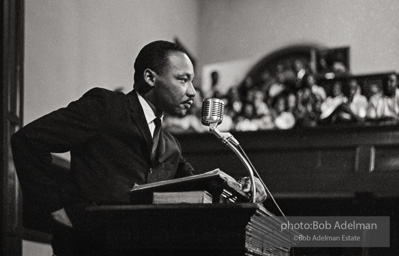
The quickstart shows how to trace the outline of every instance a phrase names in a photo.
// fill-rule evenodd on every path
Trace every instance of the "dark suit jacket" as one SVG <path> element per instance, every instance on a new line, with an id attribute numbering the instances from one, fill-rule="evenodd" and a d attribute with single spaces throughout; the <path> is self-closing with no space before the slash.
<path id="1" fill-rule="evenodd" d="M 141 184 L 192 175 L 194 171 L 182 156 L 180 146 L 176 139 L 165 130 L 163 134 L 165 142 L 166 150 L 156 167 L 151 165 L 150 156 L 152 145 L 152 138 L 142 109 L 135 91 L 126 95 L 122 93 L 96 88 L 86 93 L 83 97 L 64 108 L 55 111 L 25 126 L 12 137 L 12 144 L 14 160 L 24 199 L 35 203 L 47 213 L 76 204 L 129 203 L 128 192 L 135 183 Z M 67 190 L 55 182 L 54 173 L 51 169 L 51 152 L 66 152 L 71 151 L 70 181 L 72 186 L 72 190 Z"/>

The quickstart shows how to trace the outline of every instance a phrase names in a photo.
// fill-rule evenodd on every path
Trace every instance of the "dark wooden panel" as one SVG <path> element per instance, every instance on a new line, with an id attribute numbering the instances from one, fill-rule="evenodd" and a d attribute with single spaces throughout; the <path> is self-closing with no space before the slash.
<path id="1" fill-rule="evenodd" d="M 378 146 L 380 147 L 376 147 L 375 166 L 375 171 L 378 172 L 391 171 L 398 172 L 399 174 L 399 147 L 397 146 Z"/>
<path id="2" fill-rule="evenodd" d="M 2 47 L 0 61 L 1 70 L 0 103 L 1 107 L 0 114 L 0 132 L 1 136 L 0 167 L 1 190 L 0 199 L 0 254 L 5 256 L 10 255 L 22 255 L 22 233 L 21 218 L 22 212 L 21 199 L 21 195 L 12 157 L 10 142 L 11 135 L 22 126 L 23 114 L 23 75 L 24 31 L 24 0 L 6 0 L 1 2 L 0 7 L 1 24 L 0 29 L 2 35 L 0 41 Z"/>
<path id="3" fill-rule="evenodd" d="M 253 163 L 257 168 L 259 172 L 266 175 L 270 173 L 283 174 L 294 174 L 293 171 L 298 174 L 329 173 L 327 172 L 344 173 L 352 172 L 355 160 L 355 149 L 347 148 L 343 148 L 341 149 L 325 149 L 324 151 L 319 149 L 297 150 L 293 149 L 269 151 L 264 152 L 260 151 L 252 152 L 247 153 Z"/>
<path id="4" fill-rule="evenodd" d="M 232 134 L 237 138 L 265 182 L 275 194 L 296 197 L 300 195 L 322 195 L 353 194 L 359 192 L 367 192 L 374 193 L 380 196 L 399 196 L 399 188 L 396 184 L 399 177 L 399 126 L 330 126 L 326 127 L 281 131 L 271 131 L 236 133 Z M 212 134 L 206 133 L 204 134 L 186 134 L 177 136 L 182 146 L 185 157 L 190 161 L 199 172 L 208 171 L 215 168 L 219 168 L 235 177 L 246 176 L 246 171 L 238 158 Z"/>

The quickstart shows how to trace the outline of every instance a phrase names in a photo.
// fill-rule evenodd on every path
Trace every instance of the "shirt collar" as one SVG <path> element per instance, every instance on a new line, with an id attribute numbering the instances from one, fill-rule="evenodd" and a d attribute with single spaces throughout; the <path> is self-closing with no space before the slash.
<path id="1" fill-rule="evenodd" d="M 147 101 L 138 93 L 137 93 L 140 104 L 142 106 L 147 123 L 148 124 L 152 123 L 157 116 L 155 114 L 153 110 Z M 161 118 L 162 121 L 163 116 L 163 114 L 160 118 Z"/>

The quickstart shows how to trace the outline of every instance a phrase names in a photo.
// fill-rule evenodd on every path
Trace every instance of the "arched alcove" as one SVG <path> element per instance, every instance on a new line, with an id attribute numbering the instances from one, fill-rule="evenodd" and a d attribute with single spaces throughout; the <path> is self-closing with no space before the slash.
<path id="1" fill-rule="evenodd" d="M 325 47 L 320 45 L 314 44 L 307 44 L 305 45 L 296 45 L 285 47 L 268 54 L 259 61 L 251 68 L 246 76 L 242 82 L 240 86 L 242 86 L 248 78 L 252 79 L 253 84 L 258 85 L 263 82 L 263 76 L 265 72 L 269 72 L 272 76 L 276 74 L 279 68 L 288 69 L 289 67 L 294 68 L 296 61 L 301 61 L 305 68 L 314 73 L 316 73 L 317 60 L 316 60 L 318 52 L 328 49 Z"/>

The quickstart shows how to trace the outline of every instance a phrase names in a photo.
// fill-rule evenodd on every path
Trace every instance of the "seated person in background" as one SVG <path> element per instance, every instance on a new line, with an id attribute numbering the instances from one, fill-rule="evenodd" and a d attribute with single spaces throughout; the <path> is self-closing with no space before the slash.
<path id="1" fill-rule="evenodd" d="M 247 76 L 244 81 L 242 85 L 237 88 L 238 93 L 240 97 L 244 102 L 246 98 L 247 97 L 248 91 L 249 91 L 254 88 L 254 85 L 253 78 L 249 76 Z"/>
<path id="2" fill-rule="evenodd" d="M 225 105 L 225 113 L 231 117 L 234 122 L 238 117 L 242 110 L 243 104 L 240 97 L 238 89 L 236 86 L 234 86 L 229 89 L 227 94 L 228 104 Z"/>
<path id="3" fill-rule="evenodd" d="M 258 89 L 252 88 L 248 90 L 245 96 L 245 97 L 244 101 L 249 103 L 253 103 L 255 99 L 255 95 L 257 90 Z"/>
<path id="4" fill-rule="evenodd" d="M 253 105 L 254 105 L 255 111 L 255 115 L 254 120 L 252 121 L 257 123 L 260 130 L 274 129 L 273 119 L 272 121 L 271 111 L 265 101 L 263 91 L 259 90 L 255 90 L 254 99 Z"/>
<path id="5" fill-rule="evenodd" d="M 255 108 L 253 104 L 254 103 L 247 102 L 243 105 L 242 109 L 242 113 L 238 116 L 236 125 L 235 126 L 235 130 L 240 131 L 254 131 L 259 130 L 259 127 L 257 123 L 252 121 L 255 117 Z"/>
<path id="6" fill-rule="evenodd" d="M 286 98 L 285 94 L 280 94 L 273 100 L 271 113 L 274 122 L 275 128 L 280 129 L 290 129 L 294 127 L 295 123 L 295 118 L 292 113 L 286 111 Z"/>
<path id="7" fill-rule="evenodd" d="M 226 132 L 232 130 L 234 126 L 233 120 L 230 114 L 231 110 L 230 112 L 229 105 L 230 107 L 229 98 L 226 96 L 222 97 L 221 100 L 223 100 L 225 108 L 224 107 L 223 118 L 223 122 L 218 125 L 218 129 L 223 132 Z M 206 127 L 206 131 L 207 130 L 210 128 Z"/>
<path id="8" fill-rule="evenodd" d="M 253 131 L 254 130 L 272 129 L 273 125 L 271 120 L 270 113 L 269 109 L 267 105 L 264 101 L 264 94 L 262 90 L 256 88 L 252 88 L 247 91 L 244 102 L 246 102 L 242 106 L 242 111 L 240 115 L 235 118 L 236 125 L 235 129 L 242 131 L 249 130 Z M 249 125 L 249 127 L 244 127 L 245 123 Z"/>
<path id="9" fill-rule="evenodd" d="M 212 93 L 211 97 L 218 98 L 222 97 L 221 96 L 220 90 L 219 75 L 218 71 L 212 71 L 211 74 L 211 89 Z"/>
<path id="10" fill-rule="evenodd" d="M 286 90 L 286 85 L 284 84 L 285 80 L 284 74 L 280 72 L 276 74 L 276 81 L 270 87 L 268 92 L 267 93 L 267 98 L 266 96 L 267 102 L 267 103 L 270 107 L 272 104 L 272 102 L 274 98 Z"/>
<path id="11" fill-rule="evenodd" d="M 396 73 L 393 73 L 388 76 L 388 78 L 383 81 L 383 92 L 373 95 L 369 100 L 369 104 L 367 108 L 366 115 L 367 120 L 376 121 L 389 121 L 393 120 L 395 122 L 399 120 L 399 96 L 398 81 L 398 77 Z"/>
<path id="12" fill-rule="evenodd" d="M 348 100 L 338 105 L 330 115 L 321 121 L 323 123 L 353 123 L 360 122 L 364 120 L 366 114 L 366 110 L 368 103 L 367 98 L 363 95 L 361 95 L 361 88 L 358 83 L 356 79 L 351 79 L 348 84 L 347 91 Z"/>
<path id="13" fill-rule="evenodd" d="M 326 98 L 324 102 L 321 105 L 321 112 L 320 119 L 322 120 L 327 118 L 331 116 L 336 109 L 342 104 L 348 102 L 348 98 L 344 95 L 342 87 L 342 83 L 340 81 L 336 81 L 333 86 L 332 95 Z"/>
<path id="14" fill-rule="evenodd" d="M 378 84 L 376 83 L 372 83 L 369 85 L 369 89 L 368 92 L 366 96 L 368 100 L 373 96 L 380 93 L 382 94 L 382 90 Z"/>
<path id="15" fill-rule="evenodd" d="M 286 98 L 286 111 L 292 113 L 295 119 L 296 120 L 297 120 L 299 116 L 298 103 L 296 94 L 293 92 L 288 92 Z"/>
<path id="16" fill-rule="evenodd" d="M 297 126 L 310 127 L 316 126 L 320 115 L 320 110 L 318 106 L 318 100 L 322 98 L 315 96 L 312 92 L 310 87 L 306 86 L 300 89 L 297 93 Z"/>
<path id="17" fill-rule="evenodd" d="M 194 115 L 190 114 L 187 115 L 183 117 L 170 116 L 170 115 L 165 114 L 163 123 L 163 127 L 169 131 L 173 134 L 189 133 L 194 132 L 202 132 L 206 131 L 206 127 L 204 127 L 201 123 L 199 118 Z"/>
<path id="18" fill-rule="evenodd" d="M 310 74 L 306 76 L 306 78 L 305 83 L 310 87 L 313 94 L 320 97 L 322 100 L 323 101 L 325 100 L 327 96 L 325 91 L 323 87 L 316 84 L 315 81 L 316 83 L 314 76 L 311 74 Z"/>
<path id="19" fill-rule="evenodd" d="M 366 117 L 366 109 L 368 105 L 368 101 L 366 97 L 365 96 L 361 94 L 361 88 L 356 79 L 352 79 L 349 81 L 348 88 L 349 92 L 348 93 L 348 101 L 349 107 L 353 114 L 355 115 L 354 118 L 358 118 L 363 119 Z"/>
<path id="20" fill-rule="evenodd" d="M 265 101 L 263 92 L 260 90 L 255 90 L 254 92 L 253 103 L 255 108 L 255 112 L 256 116 L 267 115 L 271 114 L 270 113 L 269 109 Z"/>
<path id="21" fill-rule="evenodd" d="M 271 75 L 271 74 L 268 70 L 264 70 L 261 75 L 261 79 L 259 87 L 261 89 L 265 96 L 267 95 L 271 85 L 275 83 L 276 83 L 276 81 L 275 77 Z"/>
<path id="22" fill-rule="evenodd" d="M 307 73 L 307 70 L 305 64 L 300 59 L 296 59 L 293 64 L 293 71 L 295 72 L 296 80 L 297 81 L 302 81 Z"/>

